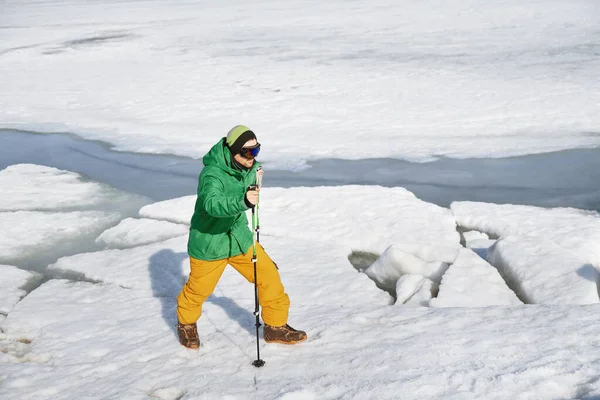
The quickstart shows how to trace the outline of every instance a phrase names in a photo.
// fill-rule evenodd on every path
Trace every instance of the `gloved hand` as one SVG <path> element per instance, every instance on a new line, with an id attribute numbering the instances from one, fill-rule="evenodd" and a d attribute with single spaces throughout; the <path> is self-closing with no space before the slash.
<path id="1" fill-rule="evenodd" d="M 255 186 L 251 186 L 247 191 L 245 197 L 245 201 L 246 205 L 250 208 L 254 207 L 258 203 L 259 197 L 259 188 Z"/>

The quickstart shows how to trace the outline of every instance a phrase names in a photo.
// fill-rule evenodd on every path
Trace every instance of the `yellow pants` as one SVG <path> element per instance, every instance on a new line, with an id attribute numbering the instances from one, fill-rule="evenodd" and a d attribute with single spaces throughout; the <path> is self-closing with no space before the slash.
<path id="1" fill-rule="evenodd" d="M 213 261 L 203 261 L 190 257 L 191 271 L 187 282 L 177 299 L 177 313 L 180 324 L 194 324 L 201 316 L 203 303 L 213 292 L 227 264 L 231 265 L 251 283 L 254 283 L 254 264 L 252 260 L 253 247 L 250 247 L 248 253 L 225 259 Z M 261 246 L 257 244 L 257 270 L 259 302 L 262 308 L 262 318 L 266 324 L 277 327 L 287 324 L 290 301 L 288 296 L 285 292 L 276 266 Z"/>

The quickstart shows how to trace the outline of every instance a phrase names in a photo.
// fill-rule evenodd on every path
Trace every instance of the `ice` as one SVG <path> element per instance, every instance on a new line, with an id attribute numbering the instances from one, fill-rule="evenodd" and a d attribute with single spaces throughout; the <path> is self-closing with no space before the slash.
<path id="1" fill-rule="evenodd" d="M 497 239 L 490 239 L 486 233 L 475 231 L 467 231 L 462 234 L 465 242 L 464 244 L 466 248 L 468 248 L 472 250 L 479 255 L 482 259 L 487 259 L 487 255 L 490 247 L 496 243 Z"/>
<path id="2" fill-rule="evenodd" d="M 474 231 L 467 231 L 462 234 L 464 238 L 466 243 L 465 242 L 466 247 L 471 247 L 474 242 L 477 242 L 483 240 L 489 240 L 489 236 L 486 234 L 482 232 Z"/>
<path id="3" fill-rule="evenodd" d="M 189 225 L 193 214 L 197 195 L 187 196 L 146 205 L 140 209 L 139 214 L 142 217 L 173 222 L 179 224 L 185 224 Z"/>
<path id="4" fill-rule="evenodd" d="M 166 240 L 177 236 L 186 235 L 189 230 L 189 226 L 163 221 L 159 221 L 151 219 L 144 219 L 126 218 L 116 226 L 103 232 L 95 241 L 109 248 L 127 248 Z"/>
<path id="5" fill-rule="evenodd" d="M 0 184 L 5 189 L 0 196 L 0 262 L 17 265 L 22 268 L 41 271 L 50 263 L 62 255 L 88 251 L 100 247 L 93 242 L 102 232 L 118 223 L 123 217 L 136 213 L 140 207 L 148 203 L 148 199 L 117 190 L 106 185 L 83 180 L 78 174 L 38 165 L 20 164 L 9 166 L 0 172 Z"/>
<path id="6" fill-rule="evenodd" d="M 290 324 L 309 332 L 309 340 L 300 346 L 260 345 L 266 366 L 258 371 L 250 365 L 255 356 L 254 295 L 251 285 L 229 268 L 207 303 L 199 325 L 202 347 L 197 352 L 184 349 L 176 342 L 174 297 L 184 282 L 188 268 L 185 235 L 166 240 L 155 230 L 135 235 L 135 242 L 122 235 L 129 222 L 105 235 L 135 248 L 102 250 L 89 243 L 129 213 L 112 207 L 138 210 L 141 205 L 98 185 L 80 181 L 77 176 L 26 165 L 0 172 L 0 261 L 20 248 L 18 262 L 33 263 L 40 252 L 84 253 L 60 258 L 54 266 L 95 278 L 99 284 L 50 280 L 18 302 L 2 323 L 0 338 L 0 399 L 158 398 L 261 399 L 274 398 L 414 398 L 551 399 L 600 397 L 597 366 L 600 362 L 598 304 L 577 305 L 598 300 L 596 269 L 600 264 L 598 215 L 574 210 L 455 203 L 452 209 L 461 227 L 487 233 L 491 239 L 466 238 L 470 248 L 482 250 L 498 236 L 489 258 L 526 302 L 560 302 L 565 304 L 455 308 L 389 307 L 390 298 L 365 275 L 352 269 L 346 256 L 355 249 L 380 254 L 393 244 L 400 263 L 382 272 L 396 274 L 388 280 L 419 305 L 426 303 L 429 281 L 408 286 L 409 273 L 440 278 L 443 268 L 431 268 L 453 263 L 441 282 L 457 281 L 463 265 L 485 273 L 475 288 L 486 286 L 492 273 L 471 255 L 462 262 L 455 222 L 449 211 L 424 203 L 405 190 L 374 187 L 263 189 L 261 206 L 261 241 L 278 265 L 292 303 Z M 0 126 L 42 131 L 75 132 L 89 139 L 104 139 L 120 150 L 201 156 L 232 126 L 243 122 L 255 130 L 263 144 L 262 161 L 289 169 L 306 168 L 306 160 L 329 159 L 400 158 L 425 162 L 440 157 L 494 157 L 599 145 L 600 59 L 596 56 L 600 19 L 595 1 L 426 1 L 409 3 L 384 0 L 360 3 L 335 0 L 328 2 L 228 2 L 63 0 L 52 2 L 2 2 L 0 29 Z M 194 196 L 142 209 L 139 216 L 187 225 L 193 209 Z M 436 302 L 449 300 L 442 287 Z"/>
<path id="7" fill-rule="evenodd" d="M 317 189 L 327 202 L 316 201 L 308 193 L 307 189 L 275 189 L 265 192 L 266 204 L 273 202 L 275 207 L 281 207 L 297 215 L 293 222 L 281 218 L 275 214 L 271 217 L 274 224 L 278 223 L 285 227 L 295 223 L 299 225 L 293 235 L 305 234 L 311 230 L 325 232 L 321 240 L 332 238 L 351 245 L 353 250 L 367 251 L 382 255 L 364 272 L 384 289 L 394 291 L 398 280 L 402 274 L 416 274 L 429 278 L 438 284 L 449 263 L 453 262 L 460 248 L 460 236 L 456 230 L 455 222 L 449 210 L 419 200 L 410 192 L 402 188 L 390 188 L 346 186 L 339 188 L 321 188 Z M 347 215 L 352 215 L 351 219 L 342 219 L 338 216 L 345 209 Z M 283 195 L 287 191 L 297 192 L 295 197 Z M 319 217 L 310 221 L 312 215 Z M 377 207 L 366 207 L 377 203 Z M 303 199 L 311 199 L 307 204 Z M 385 236 L 380 234 L 386 232 Z"/>
<path id="8" fill-rule="evenodd" d="M 498 268 L 522 299 L 528 303 L 555 304 L 590 304 L 599 302 L 598 291 L 598 283 L 600 279 L 597 270 L 582 257 L 575 252 L 566 250 L 558 246 L 554 242 L 538 237 L 509 237 L 499 240 L 492 248 L 489 255 L 490 262 Z"/>
<path id="9" fill-rule="evenodd" d="M 440 261 L 433 261 L 427 262 L 414 255 L 401 250 L 398 246 L 392 245 L 386 249 L 376 262 L 371 265 L 365 272 L 370 278 L 377 282 L 383 287 L 389 289 L 395 289 L 398 279 L 405 274 L 416 274 L 430 279 L 439 283 L 442 276 L 448 267 L 447 263 Z"/>
<path id="10" fill-rule="evenodd" d="M 27 164 L 11 165 L 0 172 L 0 187 L 7 188 L 0 196 L 0 211 L 77 211 L 93 209 L 105 209 L 114 210 L 117 204 L 122 208 L 133 208 L 142 206 L 145 200 L 138 196 L 127 194 L 100 183 L 84 181 L 78 174 L 44 166 Z"/>
<path id="11" fill-rule="evenodd" d="M 474 229 L 502 239 L 497 244 L 485 251 L 491 264 L 497 267 L 514 291 L 527 303 L 585 304 L 598 302 L 598 274 L 595 268 L 600 267 L 600 250 L 597 244 L 600 239 L 600 217 L 597 213 L 568 208 L 555 208 L 547 209 L 529 206 L 491 204 L 471 202 L 457 202 L 452 204 L 451 208 L 459 225 L 468 229 Z"/>
<path id="12" fill-rule="evenodd" d="M 383 0 L 349 6 L 345 1 L 316 2 L 288 1 L 285 7 L 273 0 L 258 3 L 230 2 L 149 1 L 125 2 L 61 0 L 48 7 L 26 2 L 4 2 L 2 12 L 4 33 L 0 39 L 0 88 L 0 119 L 4 127 L 81 133 L 87 138 L 108 140 L 122 150 L 200 156 L 233 126 L 242 122 L 255 129 L 264 145 L 264 160 L 295 169 L 308 159 L 394 157 L 424 161 L 440 156 L 477 157 L 524 154 L 598 145 L 600 88 L 597 73 L 600 63 L 596 56 L 600 18 L 595 1 L 507 1 L 491 3 L 483 0 L 440 2 L 431 0 L 406 4 Z M 242 17 L 247 23 L 235 23 Z"/>
<path id="13" fill-rule="evenodd" d="M 301 304 L 294 307 L 294 316 L 310 334 L 309 341 L 299 346 L 265 345 L 261 340 L 261 356 L 267 364 L 259 371 L 250 364 L 256 358 L 253 313 L 236 303 L 207 302 L 204 315 L 198 326 L 203 346 L 197 351 L 183 350 L 174 336 L 174 299 L 150 297 L 145 292 L 106 285 L 54 280 L 43 285 L 20 302 L 5 321 L 0 355 L 3 381 L 0 387 L 0 397 L 4 399 L 39 398 L 68 399 L 97 397 L 139 399 L 176 395 L 192 398 L 224 398 L 259 399 L 312 394 L 317 399 L 356 398 L 397 398 L 399 392 L 416 399 L 441 398 L 475 398 L 496 399 L 519 398 L 592 398 L 600 395 L 595 367 L 600 360 L 596 333 L 600 327 L 597 317 L 597 306 L 546 306 L 437 309 L 417 307 L 360 306 L 344 308 L 337 304 Z"/>
<path id="14" fill-rule="evenodd" d="M 25 211 L 17 211 L 13 212 L 0 212 L 0 257 L 0 261 L 7 263 L 22 262 L 30 258 L 35 258 L 46 252 L 56 252 L 61 249 L 65 251 L 73 247 L 77 243 L 83 244 L 86 240 L 92 240 L 107 228 L 117 223 L 121 218 L 120 213 L 97 211 L 49 212 Z"/>
<path id="15" fill-rule="evenodd" d="M 203 316 L 198 323 L 202 347 L 196 352 L 181 348 L 175 335 L 175 298 L 188 276 L 187 234 L 164 240 L 162 226 L 179 221 L 184 228 L 193 210 L 193 196 L 155 204 L 139 212 L 151 220 L 128 220 L 104 233 L 105 243 L 128 248 L 100 250 L 60 258 L 49 270 L 79 273 L 98 284 L 52 279 L 19 301 L 3 322 L 0 344 L 1 398 L 9 400 L 24 398 L 72 399 L 98 396 L 135 399 L 197 397 L 254 399 L 302 396 L 322 399 L 351 398 L 396 398 L 398 393 L 408 393 L 414 399 L 455 397 L 497 399 L 535 397 L 545 399 L 599 396 L 600 388 L 594 384 L 600 355 L 594 336 L 600 325 L 595 317 L 598 306 L 537 305 L 522 307 L 427 308 L 428 303 L 443 302 L 439 307 L 466 299 L 445 289 L 467 287 L 482 306 L 484 298 L 474 295 L 480 290 L 508 297 L 510 292 L 493 268 L 461 246 L 451 212 L 422 202 L 405 190 L 370 187 L 363 192 L 356 187 L 278 189 L 265 187 L 261 192 L 261 242 L 279 267 L 282 280 L 291 299 L 290 325 L 309 332 L 308 342 L 290 347 L 260 343 L 262 358 L 268 362 L 260 371 L 250 365 L 255 358 L 254 287 L 230 267 L 226 270 L 212 296 L 205 302 Z M 377 263 L 389 257 L 396 273 L 394 284 L 400 307 L 388 307 L 392 299 L 364 274 L 355 272 L 346 258 L 354 247 L 376 252 L 389 247 Z M 485 239 L 483 234 L 466 234 L 469 246 Z M 438 299 L 430 298 L 443 274 Z M 147 226 L 131 237 L 125 234 L 139 226 Z M 470 286 L 460 282 L 459 272 L 470 280 Z M 81 229 L 80 218 L 70 224 Z"/>
<path id="16" fill-rule="evenodd" d="M 87 278 L 92 280 L 115 284 L 123 287 L 152 293 L 156 296 L 167 296 L 176 297 L 186 280 L 189 272 L 189 263 L 187 253 L 187 236 L 181 236 L 169 240 L 135 247 L 128 249 L 112 249 L 80 254 L 61 258 L 55 263 L 49 266 L 49 270 L 67 271 L 82 273 Z"/>
<path id="17" fill-rule="evenodd" d="M 415 294 L 411 298 L 406 301 L 405 305 L 413 306 L 428 307 L 429 303 L 432 298 L 434 289 L 437 285 L 433 281 L 429 279 L 424 279 Z"/>
<path id="18" fill-rule="evenodd" d="M 600 242 L 600 217 L 597 213 L 569 208 L 552 208 L 548 209 L 530 206 L 512 205 L 505 205 L 471 202 L 456 202 L 451 204 L 451 209 L 459 225 L 468 229 L 474 229 L 498 237 L 534 237 L 552 242 L 555 246 L 574 253 L 579 257 L 595 265 L 600 267 L 600 246 L 596 245 Z"/>
<path id="19" fill-rule="evenodd" d="M 393 243 L 427 261 L 439 260 L 450 263 L 458 252 L 460 236 L 456 231 L 455 221 L 449 210 L 418 199 L 410 192 L 402 188 L 387 188 L 376 186 L 353 186 L 305 188 L 263 188 L 261 192 L 261 206 L 260 210 L 261 232 L 272 236 L 287 237 L 344 245 L 350 249 L 381 253 Z"/>
<path id="20" fill-rule="evenodd" d="M 322 303 L 326 294 L 329 302 L 339 304 L 389 304 L 391 300 L 388 294 L 381 291 L 363 274 L 352 273 L 344 247 L 315 243 L 302 243 L 287 238 L 267 239 L 261 242 L 279 267 L 285 288 L 296 303 Z M 65 271 L 82 273 L 86 278 L 151 293 L 157 296 L 177 297 L 187 278 L 189 271 L 189 259 L 187 253 L 187 236 L 181 236 L 167 241 L 121 250 L 108 250 L 82 254 L 61 258 L 55 264 L 48 266 L 50 271 Z M 217 287 L 217 295 L 225 301 L 225 297 L 237 300 L 253 300 L 252 286 L 232 268 L 227 268 Z M 319 276 L 315 276 L 314 271 L 321 271 Z"/>
<path id="21" fill-rule="evenodd" d="M 320 301 L 325 292 L 339 293 L 334 300 L 339 303 L 365 303 L 386 304 L 390 302 L 389 295 L 380 291 L 363 274 L 354 274 L 346 256 L 355 248 L 379 249 L 388 241 L 397 240 L 424 257 L 452 258 L 452 251 L 458 252 L 458 235 L 449 211 L 418 200 L 407 190 L 371 187 L 364 201 L 378 201 L 379 207 L 371 209 L 361 209 L 359 199 L 350 201 L 349 197 L 358 187 L 299 188 L 287 189 L 263 188 L 261 192 L 261 242 L 280 268 L 286 288 L 312 301 Z M 126 250 L 110 250 L 63 258 L 51 266 L 50 270 L 81 272 L 86 278 L 175 297 L 188 272 L 186 248 L 187 235 L 164 242 L 155 243 Z M 149 218 L 181 222 L 189 222 L 193 210 L 195 195 L 149 205 L 140 210 L 140 215 Z M 248 285 L 233 270 L 231 277 L 223 280 L 220 286 Z M 441 244 L 438 248 L 428 244 L 432 236 Z M 314 270 L 324 271 L 318 279 L 313 274 Z M 167 258 L 168 267 L 162 267 L 162 256 Z M 440 269 L 440 262 L 433 264 Z M 350 299 L 345 293 L 353 293 Z"/>
<path id="22" fill-rule="evenodd" d="M 428 306 L 433 294 L 432 292 L 435 285 L 433 281 L 420 275 L 414 274 L 404 274 L 397 280 L 396 287 L 396 304 L 398 305 L 403 304 L 421 306 Z"/>
<path id="23" fill-rule="evenodd" d="M 472 251 L 467 249 L 461 249 L 457 258 L 444 274 L 442 278 L 437 297 L 431 300 L 430 305 L 434 307 L 485 307 L 494 305 L 503 306 L 514 306 L 522 303 L 515 294 L 507 285 L 497 270 L 483 259 Z"/>
<path id="24" fill-rule="evenodd" d="M 393 243 L 427 261 L 441 260 L 445 262 L 452 262 L 460 246 L 454 218 L 447 209 L 422 201 L 405 189 L 374 186 L 352 186 L 306 188 L 302 187 L 284 189 L 265 187 L 261 189 L 261 206 L 259 212 L 261 224 L 261 235 L 297 238 L 301 240 L 327 242 L 365 251 L 382 252 Z M 189 225 L 193 213 L 196 196 L 187 196 L 180 198 L 143 206 L 139 216 Z M 247 211 L 248 220 L 251 221 L 251 212 Z"/>
<path id="25" fill-rule="evenodd" d="M 7 314 L 11 311 L 14 306 L 27 292 L 23 289 L 26 284 L 32 280 L 39 279 L 39 275 L 34 273 L 30 272 L 8 265 L 0 265 L 0 275 L 3 279 L 0 279 L 0 323 L 4 319 Z"/>

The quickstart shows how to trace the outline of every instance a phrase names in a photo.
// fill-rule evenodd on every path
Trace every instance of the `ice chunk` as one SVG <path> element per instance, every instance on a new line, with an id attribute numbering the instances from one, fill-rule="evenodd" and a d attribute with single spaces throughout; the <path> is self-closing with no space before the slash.
<path id="1" fill-rule="evenodd" d="M 516 237 L 533 236 L 543 238 L 552 242 L 566 250 L 574 252 L 584 259 L 596 266 L 600 266 L 600 217 L 597 213 L 569 208 L 557 208 L 549 209 L 531 206 L 513 205 L 505 205 L 471 202 L 453 202 L 451 207 L 458 224 L 468 229 L 473 229 L 487 233 L 496 237 Z"/>
<path id="2" fill-rule="evenodd" d="M 0 260 L 9 263 L 30 258 L 34 258 L 46 251 L 56 252 L 60 249 L 64 250 L 76 248 L 76 244 L 91 240 L 98 236 L 105 229 L 114 224 L 121 218 L 120 214 L 111 212 L 91 211 L 57 212 L 19 211 L 15 212 L 0 212 L 0 256 Z"/>
<path id="3" fill-rule="evenodd" d="M 128 288 L 151 292 L 154 296 L 177 296 L 186 280 L 189 270 L 189 258 L 187 254 L 187 237 L 181 236 L 165 241 L 122 250 L 117 249 L 78 254 L 72 256 L 60 258 L 57 262 L 49 266 L 48 270 L 54 270 L 76 272 L 84 274 L 87 278 L 117 285 Z"/>
<path id="4" fill-rule="evenodd" d="M 442 276 L 448 267 L 447 263 L 440 261 L 435 261 L 427 262 L 412 254 L 404 252 L 397 245 L 392 245 L 382 254 L 379 259 L 368 268 L 365 272 L 370 278 L 377 282 L 383 287 L 389 289 L 395 289 L 398 279 L 405 274 L 416 274 L 430 279 L 435 282 L 439 282 Z"/>
<path id="5" fill-rule="evenodd" d="M 112 188 L 104 184 L 82 180 L 80 175 L 75 173 L 44 166 L 28 164 L 11 165 L 0 172 L 0 188 L 10 188 L 9 192 L 4 190 L 0 198 L 0 211 L 16 211 L 20 210 L 41 211 L 73 211 L 78 210 L 101 209 L 113 210 L 116 206 L 138 208 L 148 201 L 144 199 Z"/>
<path id="6" fill-rule="evenodd" d="M 119 223 L 118 225 L 103 232 L 95 241 L 110 248 L 127 248 L 166 240 L 178 236 L 187 234 L 189 230 L 188 226 L 169 222 L 150 219 L 141 219 L 127 218 Z"/>
<path id="7" fill-rule="evenodd" d="M 196 199 L 197 196 L 194 195 L 158 202 L 144 206 L 140 209 L 139 214 L 142 217 L 173 222 L 173 223 L 189 225 L 194 211 Z"/>
<path id="8" fill-rule="evenodd" d="M 470 243 L 474 241 L 485 240 L 489 240 L 489 236 L 486 234 L 482 232 L 474 231 L 467 231 L 462 234 L 464 238 L 466 243 L 465 242 L 466 247 L 470 247 Z"/>
<path id="9" fill-rule="evenodd" d="M 387 188 L 375 186 L 343 186 L 339 187 L 295 188 L 261 188 L 260 218 L 262 233 L 280 237 L 292 237 L 309 241 L 325 241 L 333 244 L 346 246 L 349 250 L 358 249 L 380 253 L 392 244 L 426 261 L 452 262 L 460 249 L 460 239 L 452 213 L 447 209 L 422 201 L 403 188 Z M 138 214 L 143 217 L 179 223 L 189 224 L 194 210 L 196 196 L 187 196 L 180 198 L 151 204 L 143 207 Z"/>
<path id="10" fill-rule="evenodd" d="M 509 284 L 521 298 L 528 303 L 559 304 L 589 304 L 598 302 L 598 284 L 599 278 L 597 270 L 583 257 L 574 252 L 568 251 L 558 246 L 554 242 L 538 237 L 509 237 L 499 240 L 492 248 L 489 255 L 489 262 L 496 266 Z"/>
<path id="11" fill-rule="evenodd" d="M 494 305 L 517 305 L 522 303 L 504 281 L 496 268 L 492 266 L 472 251 L 467 249 L 462 249 L 454 263 L 448 269 L 443 276 L 437 297 L 431 300 L 430 305 L 434 307 L 482 307 Z"/>
<path id="12" fill-rule="evenodd" d="M 297 301 L 318 303 L 323 302 L 339 304 L 390 304 L 391 297 L 377 288 L 364 274 L 352 273 L 344 247 L 317 243 L 301 243 L 295 239 L 266 237 L 263 242 L 267 252 L 279 267 L 283 283 L 287 290 Z M 169 240 L 122 250 L 107 250 L 61 258 L 55 264 L 48 266 L 49 270 L 80 272 L 88 278 L 146 292 L 158 297 L 176 297 L 186 282 L 190 269 L 187 247 L 187 236 L 181 236 Z M 247 298 L 253 287 L 234 269 L 228 267 L 219 281 L 215 294 L 232 299 Z M 319 271 L 319 279 L 315 279 L 315 271 Z"/>
<path id="13" fill-rule="evenodd" d="M 404 304 L 406 305 L 424 307 L 428 307 L 433 295 L 434 287 L 438 287 L 435 283 L 429 279 L 425 278 L 421 283 L 418 288 L 415 294 L 407 300 Z"/>
<path id="14" fill-rule="evenodd" d="M 5 265 L 0 265 L 0 315 L 5 315 L 9 313 L 15 305 L 26 292 L 22 288 L 30 279 L 39 279 L 40 275 L 17 268 L 13 266 Z"/>
<path id="15" fill-rule="evenodd" d="M 262 231 L 271 235 L 293 237 L 300 239 L 341 244 L 352 250 L 370 251 L 380 254 L 391 244 L 395 244 L 408 252 L 426 261 L 437 261 L 452 262 L 460 247 L 460 236 L 456 230 L 455 220 L 449 210 L 418 199 L 410 192 L 402 188 L 388 188 L 373 186 L 340 186 L 342 187 L 292 188 L 263 188 L 261 195 L 260 219 Z"/>
<path id="16" fill-rule="evenodd" d="M 417 274 L 404 274 L 398 280 L 396 286 L 396 305 L 406 304 L 420 306 L 428 306 L 429 302 L 432 297 L 432 293 L 434 286 L 434 282 L 429 279 Z"/>

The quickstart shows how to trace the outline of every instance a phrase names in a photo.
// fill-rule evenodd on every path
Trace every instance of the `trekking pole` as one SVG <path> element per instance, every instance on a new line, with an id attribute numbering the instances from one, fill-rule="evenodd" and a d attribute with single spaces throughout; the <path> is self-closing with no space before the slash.
<path id="1" fill-rule="evenodd" d="M 252 260 L 254 264 L 254 280 L 255 302 L 255 309 L 254 313 L 256 320 L 256 332 L 257 354 L 257 358 L 252 364 L 257 368 L 265 365 L 265 361 L 260 358 L 259 333 L 259 327 L 261 326 L 259 316 L 259 301 L 258 297 L 257 274 L 257 243 L 259 243 L 259 236 L 260 226 L 258 214 L 260 195 L 259 193 L 259 199 L 256 205 L 252 209 L 253 241 L 253 256 Z M 257 184 L 252 186 L 250 190 L 256 190 L 260 189 L 261 183 L 261 178 L 257 170 Z"/>

